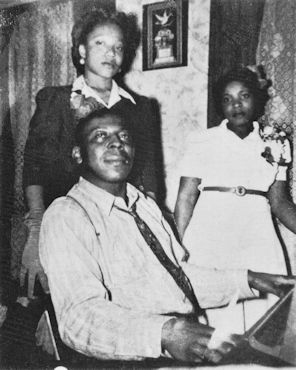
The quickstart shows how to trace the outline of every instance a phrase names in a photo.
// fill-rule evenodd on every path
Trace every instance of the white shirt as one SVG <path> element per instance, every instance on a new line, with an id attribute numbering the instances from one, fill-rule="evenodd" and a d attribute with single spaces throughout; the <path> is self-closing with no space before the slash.
<path id="1" fill-rule="evenodd" d="M 184 251 L 177 241 L 155 202 L 151 198 L 147 198 L 132 185 L 127 184 L 128 207 L 122 198 L 116 197 L 81 178 L 79 183 L 72 188 L 68 194 L 78 200 L 90 216 L 92 223 L 84 210 L 71 198 L 63 197 L 55 200 L 45 213 L 42 224 L 40 239 L 40 260 L 48 277 L 50 290 L 62 339 L 72 348 L 87 355 L 98 358 L 117 359 L 141 359 L 147 357 L 155 358 L 161 356 L 161 332 L 163 324 L 176 312 L 181 314 L 192 313 L 193 307 L 167 271 L 159 262 L 143 238 L 128 210 L 136 201 L 138 214 L 149 226 L 161 243 L 168 256 L 176 263 L 183 257 Z M 202 268 L 179 261 L 190 280 L 200 305 L 204 307 L 226 304 L 238 290 L 241 297 L 249 297 L 253 295 L 247 283 L 247 270 L 220 271 Z"/>
<path id="2" fill-rule="evenodd" d="M 219 126 L 207 130 L 202 133 L 192 135 L 190 143 L 188 143 L 184 157 L 180 166 L 181 170 L 180 172 L 181 176 L 190 177 L 194 177 L 202 179 L 202 187 L 207 186 L 243 186 L 249 189 L 268 191 L 269 187 L 276 180 L 286 180 L 287 166 L 280 166 L 276 163 L 270 164 L 261 154 L 267 145 L 261 138 L 259 134 L 259 125 L 255 121 L 253 131 L 244 139 L 239 138 L 236 134 L 227 128 L 227 120 L 223 120 Z"/>
<path id="3" fill-rule="evenodd" d="M 83 95 L 87 98 L 91 96 L 92 97 L 93 97 L 99 102 L 105 106 L 105 107 L 110 108 L 122 99 L 120 98 L 123 97 L 130 100 L 133 104 L 137 104 L 136 103 L 133 97 L 126 91 L 123 88 L 119 87 L 117 83 L 113 80 L 112 81 L 112 86 L 110 94 L 109 102 L 108 103 L 104 102 L 102 98 L 100 96 L 97 91 L 88 85 L 87 84 L 83 75 L 80 75 L 74 82 L 72 88 L 72 93 L 77 90 L 81 90 L 82 95 Z"/>

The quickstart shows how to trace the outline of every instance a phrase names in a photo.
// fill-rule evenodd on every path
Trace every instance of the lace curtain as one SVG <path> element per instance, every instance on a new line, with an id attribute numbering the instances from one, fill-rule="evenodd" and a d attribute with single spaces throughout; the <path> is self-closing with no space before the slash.
<path id="1" fill-rule="evenodd" d="M 265 118 L 281 127 L 289 136 L 291 140 L 294 157 L 293 165 L 290 171 L 289 182 L 289 187 L 295 203 L 296 199 L 296 139 L 295 141 L 296 132 L 294 125 L 296 121 L 296 98 L 295 94 L 296 82 L 296 10 L 296 4 L 295 0 L 266 0 L 257 51 L 257 64 L 264 64 L 267 75 L 272 81 L 273 85 L 270 92 L 272 96 L 267 106 L 266 111 Z M 288 250 L 293 271 L 296 272 L 296 236 L 280 225 L 281 232 Z"/>
<path id="2" fill-rule="evenodd" d="M 18 17 L 10 40 L 9 59 L 9 100 L 11 119 L 11 124 L 14 147 L 15 175 L 14 190 L 14 214 L 12 218 L 12 238 L 11 242 L 12 256 L 12 274 L 15 279 L 18 275 L 19 264 L 26 234 L 26 230 L 23 225 L 22 221 L 24 213 L 24 203 L 22 187 L 23 154 L 28 132 L 29 122 L 35 109 L 35 97 L 38 90 L 46 85 L 61 85 L 70 84 L 73 80 L 75 73 L 71 58 L 71 31 L 73 23 L 73 4 L 71 0 L 61 3 L 54 3 L 46 6 L 39 4 L 31 7 Z"/>

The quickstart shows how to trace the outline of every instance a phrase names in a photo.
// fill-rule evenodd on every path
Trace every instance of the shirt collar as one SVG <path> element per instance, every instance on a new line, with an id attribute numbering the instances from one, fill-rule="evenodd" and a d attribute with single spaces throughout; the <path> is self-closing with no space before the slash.
<path id="1" fill-rule="evenodd" d="M 133 97 L 126 91 L 123 88 L 119 87 L 117 83 L 113 80 L 112 81 L 112 86 L 110 94 L 110 96 L 108 104 L 106 104 L 95 90 L 89 86 L 87 84 L 83 75 L 80 75 L 74 82 L 72 86 L 72 92 L 75 91 L 80 90 L 83 95 L 87 98 L 88 97 L 94 97 L 97 101 L 101 103 L 108 108 L 110 108 L 122 99 L 120 98 L 123 97 L 129 100 L 134 104 L 136 104 L 136 103 Z"/>
<path id="2" fill-rule="evenodd" d="M 114 207 L 118 208 L 128 213 L 133 204 L 137 202 L 140 196 L 140 192 L 133 186 L 127 182 L 126 188 L 128 201 L 128 205 L 126 205 L 125 201 L 120 197 L 115 196 L 95 185 L 90 182 L 82 177 L 81 176 L 77 185 L 80 191 L 86 194 L 88 198 L 91 198 L 100 208 L 102 210 L 108 215 L 110 215 Z"/>
<path id="3" fill-rule="evenodd" d="M 259 123 L 257 121 L 253 121 L 253 131 L 245 138 L 248 138 L 258 134 L 259 130 Z M 232 132 L 232 131 L 228 129 L 227 124 L 228 123 L 228 119 L 224 119 L 221 123 L 220 126 L 223 130 L 227 130 L 228 132 Z"/>

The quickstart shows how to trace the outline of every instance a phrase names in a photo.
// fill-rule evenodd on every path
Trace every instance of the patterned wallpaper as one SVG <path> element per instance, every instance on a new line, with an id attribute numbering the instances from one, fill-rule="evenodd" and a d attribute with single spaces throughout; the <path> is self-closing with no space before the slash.
<path id="1" fill-rule="evenodd" d="M 183 155 L 187 140 L 193 130 L 199 130 L 207 127 L 207 100 L 209 25 L 210 0 L 189 0 L 189 21 L 188 44 L 188 66 L 147 71 L 142 72 L 142 50 L 140 46 L 131 71 L 126 77 L 126 83 L 133 90 L 143 95 L 149 96 L 158 100 L 161 109 L 162 127 L 161 127 L 166 178 L 167 196 L 167 204 L 172 210 L 175 201 L 179 183 L 178 164 Z M 142 6 L 147 3 L 159 2 L 152 0 L 116 0 L 116 6 L 118 10 L 137 13 L 140 25 L 142 22 Z"/>
<path id="2" fill-rule="evenodd" d="M 295 96 L 296 70 L 296 41 L 295 36 L 296 26 L 295 22 L 296 10 L 294 0 L 269 0 L 265 5 L 259 42 L 257 52 L 257 64 L 264 64 L 267 75 L 272 81 L 272 86 L 269 92 L 271 97 L 265 110 L 266 117 L 270 122 L 275 123 L 283 129 L 289 136 L 291 142 L 294 161 L 290 170 L 289 183 L 290 192 L 295 204 L 296 200 L 296 167 L 295 163 L 296 153 L 296 132 L 295 128 L 296 116 L 296 100 Z M 290 259 L 292 267 L 292 272 L 296 274 L 296 235 L 279 223 L 280 228 Z"/>

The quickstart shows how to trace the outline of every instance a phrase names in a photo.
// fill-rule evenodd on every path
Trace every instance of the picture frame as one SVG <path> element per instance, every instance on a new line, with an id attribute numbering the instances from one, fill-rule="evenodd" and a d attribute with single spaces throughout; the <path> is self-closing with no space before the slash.
<path id="1" fill-rule="evenodd" d="M 168 0 L 160 2 L 143 5 L 143 38 L 142 42 L 143 46 L 143 71 L 165 68 L 179 67 L 187 65 L 188 23 L 188 0 Z"/>

